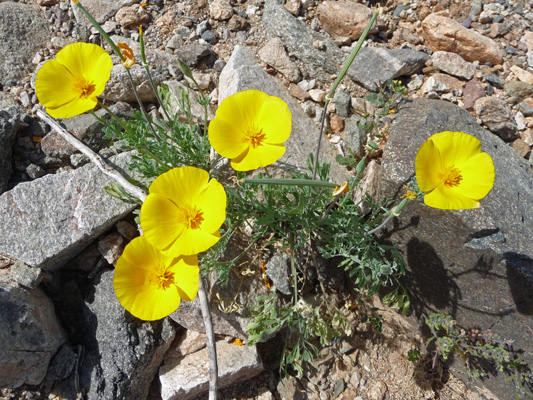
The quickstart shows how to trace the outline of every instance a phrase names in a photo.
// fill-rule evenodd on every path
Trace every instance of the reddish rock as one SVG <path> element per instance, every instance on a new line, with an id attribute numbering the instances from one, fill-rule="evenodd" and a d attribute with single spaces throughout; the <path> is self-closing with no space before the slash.
<path id="1" fill-rule="evenodd" d="M 522 157 L 526 158 L 530 155 L 531 149 L 529 145 L 521 139 L 517 139 L 513 142 L 512 146 Z"/>
<path id="2" fill-rule="evenodd" d="M 238 15 L 233 15 L 229 21 L 228 23 L 228 27 L 231 31 L 235 32 L 240 31 L 246 29 L 249 25 L 248 21 L 244 18 Z"/>
<path id="3" fill-rule="evenodd" d="M 473 110 L 476 101 L 480 98 L 484 97 L 486 94 L 484 88 L 481 83 L 478 79 L 474 78 L 467 83 L 464 88 L 463 93 L 464 108 L 468 110 Z"/>
<path id="4" fill-rule="evenodd" d="M 349 38 L 355 40 L 359 38 L 363 32 L 372 16 L 371 9 L 361 4 L 349 1 L 325 1 L 320 4 L 317 9 L 317 16 L 325 31 L 331 35 L 335 39 Z M 373 28 L 370 33 L 377 33 L 377 28 Z"/>
<path id="5" fill-rule="evenodd" d="M 341 117 L 337 115 L 335 115 L 331 117 L 330 122 L 330 126 L 333 132 L 338 133 L 344 130 L 344 119 Z"/>
<path id="6" fill-rule="evenodd" d="M 310 95 L 304 90 L 297 85 L 292 83 L 291 83 L 288 90 L 291 95 L 292 96 L 303 102 L 310 99 Z"/>
<path id="7" fill-rule="evenodd" d="M 150 17 L 146 10 L 138 4 L 130 6 L 121 8 L 115 15 L 115 20 L 122 26 L 126 28 L 131 27 L 137 28 L 141 24 L 149 21 Z"/>
<path id="8" fill-rule="evenodd" d="M 452 19 L 441 15 L 431 14 L 422 22 L 423 35 L 426 41 L 426 45 L 434 51 L 439 50 L 453 52 L 461 56 L 468 61 L 478 61 L 483 64 L 489 62 L 496 64 L 500 64 L 504 61 L 498 44 L 493 40 L 480 34 L 472 29 L 468 29 Z"/>

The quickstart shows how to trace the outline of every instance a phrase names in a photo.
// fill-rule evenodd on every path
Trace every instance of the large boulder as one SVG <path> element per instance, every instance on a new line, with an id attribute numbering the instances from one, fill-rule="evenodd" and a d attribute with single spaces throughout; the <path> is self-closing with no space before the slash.
<path id="1" fill-rule="evenodd" d="M 6 94 L 0 94 L 0 194 L 5 191 L 12 172 L 12 147 L 15 141 L 17 131 L 22 119 L 19 108 L 15 100 L 10 96 Z"/>
<path id="2" fill-rule="evenodd" d="M 46 374 L 50 361 L 60 346 L 65 340 L 65 335 L 56 317 L 54 306 L 41 289 L 27 289 L 15 283 L 9 276 L 9 270 L 0 270 L 0 387 L 15 388 L 24 384 L 35 385 L 40 385 Z"/>
<path id="3" fill-rule="evenodd" d="M 479 126 L 468 112 L 448 102 L 436 100 L 420 99 L 402 103 L 383 155 L 379 193 L 382 198 L 399 198 L 402 193 L 402 185 L 410 181 L 415 173 L 415 157 L 419 146 L 433 134 L 442 131 L 461 131 L 477 137 L 481 142 L 483 151 L 491 155 L 495 165 L 496 176 L 493 189 L 482 201 L 479 209 L 454 211 L 434 209 L 416 201 L 410 202 L 395 221 L 380 233 L 381 238 L 400 249 L 409 267 L 405 282 L 412 296 L 414 311 L 423 326 L 423 316 L 437 311 L 452 315 L 462 327 L 490 331 L 514 342 L 514 349 L 523 351 L 523 359 L 531 365 L 533 361 L 533 344 L 529 334 L 533 329 L 533 182 L 528 163 L 498 137 Z M 514 394 L 513 384 L 504 381 L 505 376 L 490 374 L 483 384 L 500 398 L 511 399 Z M 460 374 L 464 369 L 464 361 L 459 357 L 454 357 L 451 370 Z"/>
<path id="4" fill-rule="evenodd" d="M 31 61 L 37 51 L 46 46 L 47 41 L 50 39 L 50 33 L 49 24 L 44 17 L 40 14 L 38 6 L 8 1 L 10 2 L 0 2 L 0 58 L 2 61 L 0 64 L 0 81 L 3 85 L 10 86 L 15 84 L 23 79 L 30 70 L 32 65 Z"/>
<path id="5" fill-rule="evenodd" d="M 112 197 L 103 190 L 113 181 L 93 165 L 87 165 L 78 169 L 45 176 L 27 183 L 22 183 L 0 196 L 0 251 L 31 266 L 49 270 L 58 269 L 82 250 L 124 216 L 133 210 L 135 206 Z M 123 171 L 127 171 L 127 164 L 132 157 L 128 152 L 111 158 L 111 162 Z"/>

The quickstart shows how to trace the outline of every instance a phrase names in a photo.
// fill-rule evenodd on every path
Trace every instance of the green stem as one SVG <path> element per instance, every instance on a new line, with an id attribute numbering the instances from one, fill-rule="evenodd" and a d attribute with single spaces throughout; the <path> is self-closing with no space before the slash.
<path id="1" fill-rule="evenodd" d="M 313 180 L 305 179 L 281 179 L 269 178 L 259 179 L 245 178 L 242 183 L 255 184 L 259 184 L 282 185 L 305 186 L 322 187 L 331 188 L 335 188 L 340 185 L 330 182 Z"/>
<path id="2" fill-rule="evenodd" d="M 322 112 L 321 123 L 314 160 L 313 176 L 313 180 L 316 178 L 319 156 L 321 140 L 324 126 L 325 117 L 327 110 L 327 108 L 338 86 L 346 74 L 353 61 L 360 50 L 364 41 L 367 37 L 373 24 L 378 16 L 378 12 L 374 12 L 373 16 L 358 41 L 352 52 L 346 61 L 340 73 L 339 74 L 325 100 L 325 104 Z"/>
<path id="3" fill-rule="evenodd" d="M 218 263 L 219 266 L 232 265 L 242 259 L 253 246 L 260 238 L 259 236 L 252 241 L 242 253 L 233 259 L 229 261 L 221 262 Z"/>
<path id="4" fill-rule="evenodd" d="M 390 213 L 387 217 L 383 222 L 381 225 L 363 234 L 367 236 L 372 234 L 380 230 L 384 227 L 386 226 L 390 219 L 399 215 L 401 211 L 410 199 L 406 197 L 401 201 L 399 205 L 393 208 Z"/>
<path id="5" fill-rule="evenodd" d="M 291 272 L 293 279 L 293 287 L 294 293 L 293 297 L 295 307 L 298 303 L 298 289 L 297 285 L 298 281 L 296 270 L 294 255 L 294 243 L 293 234 L 294 233 L 290 232 L 289 237 L 289 243 L 291 254 L 290 260 L 291 268 Z"/>

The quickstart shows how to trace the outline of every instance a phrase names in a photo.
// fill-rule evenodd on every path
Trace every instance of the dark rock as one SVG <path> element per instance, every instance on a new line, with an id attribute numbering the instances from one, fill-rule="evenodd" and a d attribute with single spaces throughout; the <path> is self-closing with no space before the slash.
<path id="1" fill-rule="evenodd" d="M 378 88 L 380 84 L 392 79 L 405 75 L 412 75 L 421 69 L 430 56 L 425 53 L 410 49 L 397 49 L 391 50 L 380 47 L 374 47 L 370 48 L 364 47 L 360 51 L 352 64 L 348 70 L 347 74 L 353 80 L 368 89 L 374 91 Z M 373 68 L 369 68 L 370 64 Z"/>
<path id="2" fill-rule="evenodd" d="M 494 97 L 481 97 L 475 103 L 474 108 L 477 115 L 488 128 L 491 131 L 503 139 L 508 141 L 516 139 L 518 136 L 518 132 L 517 125 L 512 113 L 506 103 L 502 99 Z"/>
<path id="3" fill-rule="evenodd" d="M 27 290 L 15 284 L 3 283 L 0 276 L 0 340 L 2 344 L 0 348 L 0 388 L 15 388 L 24 384 L 39 385 L 45 377 L 50 360 L 65 339 L 64 334 L 57 320 L 52 302 L 47 297 L 42 290 L 38 289 Z"/>
<path id="4" fill-rule="evenodd" d="M 525 102 L 521 102 L 519 105 L 519 109 L 525 117 L 529 117 L 533 116 L 533 107 L 532 105 Z"/>
<path id="5" fill-rule="evenodd" d="M 270 37 L 279 37 L 282 41 L 290 53 L 300 59 L 307 69 L 308 76 L 327 82 L 331 81 L 331 74 L 337 74 L 339 70 L 337 62 L 342 62 L 344 54 L 335 44 L 332 40 L 325 36 L 312 30 L 307 24 L 295 17 L 281 5 L 274 1 L 267 1 L 264 8 L 263 23 Z M 316 49 L 312 46 L 315 41 L 321 41 L 325 43 L 325 49 L 321 50 Z"/>
<path id="6" fill-rule="evenodd" d="M 503 86 L 497 75 L 493 73 L 494 74 L 487 74 L 485 77 L 485 78 L 489 84 L 497 88 L 502 89 L 503 89 Z"/>
<path id="7" fill-rule="evenodd" d="M 526 333 L 533 329 L 533 248 L 530 241 L 533 235 L 533 178 L 528 174 L 529 164 L 500 139 L 480 127 L 468 112 L 447 102 L 422 99 L 403 103 L 400 108 L 384 152 L 379 192 L 382 198 L 399 198 L 402 186 L 414 176 L 414 161 L 419 146 L 433 134 L 445 130 L 466 132 L 481 140 L 482 150 L 491 155 L 495 165 L 496 175 L 493 189 L 481 202 L 481 209 L 454 211 L 433 209 L 420 202 L 410 202 L 398 218 L 381 234 L 381 239 L 399 248 L 407 262 L 409 272 L 406 281 L 416 315 L 422 319 L 422 313 L 442 312 L 452 315 L 461 327 L 488 330 L 514 341 L 513 349 L 523 351 L 521 356 L 526 363 L 533 363 L 533 344 Z M 514 387 L 504 380 L 506 374 L 489 374 L 487 379 L 476 384 L 485 386 L 500 398 L 511 399 L 514 395 Z M 464 369 L 464 362 L 459 356 L 452 361 L 452 373 L 461 373 Z"/>
<path id="8" fill-rule="evenodd" d="M 69 324 L 82 334 L 78 338 L 86 351 L 79 368 L 79 384 L 81 391 L 85 393 L 88 400 L 114 399 L 134 400 L 145 399 L 152 381 L 156 375 L 160 364 L 174 337 L 175 331 L 168 319 L 151 322 L 142 321 L 132 316 L 118 302 L 113 287 L 113 279 L 114 271 L 106 271 L 100 272 L 88 288 L 78 287 L 70 280 L 69 289 L 80 296 L 74 301 L 68 300 L 72 303 L 77 302 L 77 307 L 73 307 L 63 318 L 70 318 Z M 57 390 L 57 394 L 64 398 L 76 398 L 75 377 L 71 375 Z M 82 298 L 82 288 L 85 294 Z"/>
<path id="9" fill-rule="evenodd" d="M 0 194 L 5 191 L 12 172 L 12 146 L 14 145 L 17 131 L 21 123 L 21 118 L 20 111 L 14 100 L 15 99 L 7 98 L 1 102 L 0 113 Z"/>
<path id="10" fill-rule="evenodd" d="M 216 44 L 218 40 L 217 39 L 216 35 L 212 32 L 208 30 L 206 30 L 206 31 L 202 33 L 201 38 L 210 44 Z"/>
<path id="11" fill-rule="evenodd" d="M 210 67 L 215 63 L 216 56 L 209 44 L 205 44 L 198 42 L 193 42 L 192 44 L 186 45 L 180 48 L 176 49 L 176 53 L 180 59 L 184 62 L 190 67 L 194 67 L 201 63 L 205 63 Z"/>
<path id="12" fill-rule="evenodd" d="M 10 86 L 21 80 L 30 72 L 33 67 L 32 60 L 38 50 L 42 49 L 50 38 L 50 33 L 49 24 L 40 14 L 38 6 L 9 2 L 0 2 L 0 59 L 2 59 L 2 63 L 0 63 L 0 81 L 3 85 Z"/>

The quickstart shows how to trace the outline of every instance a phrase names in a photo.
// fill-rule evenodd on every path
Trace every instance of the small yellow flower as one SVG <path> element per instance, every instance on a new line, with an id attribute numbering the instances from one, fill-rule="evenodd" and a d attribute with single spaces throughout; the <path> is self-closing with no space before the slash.
<path id="1" fill-rule="evenodd" d="M 37 73 L 35 85 L 37 96 L 41 104 L 45 106 L 49 115 L 56 118 L 69 118 L 93 109 L 97 103 L 96 97 L 104 91 L 106 84 L 110 77 L 110 72 L 113 65 L 111 58 L 104 49 L 94 44 L 78 42 L 66 46 L 56 54 L 56 58 L 45 63 Z"/>
<path id="2" fill-rule="evenodd" d="M 269 165 L 281 158 L 286 150 L 284 143 L 289 137 L 291 132 L 292 116 L 286 103 L 278 97 L 270 96 L 263 92 L 255 90 L 248 90 L 240 92 L 228 97 L 222 101 L 216 112 L 216 116 L 209 125 L 209 140 L 214 149 L 221 155 L 230 159 L 232 167 L 238 171 L 248 171 Z"/>
<path id="3" fill-rule="evenodd" d="M 206 171 L 193 167 L 178 167 L 162 174 L 154 180 L 149 189 L 149 194 L 142 205 L 140 220 L 142 229 L 148 241 L 165 254 L 172 256 L 197 254 L 206 250 L 219 241 L 220 235 L 219 229 L 225 220 L 226 194 L 222 185 L 214 179 L 209 180 L 209 176 Z"/>
<path id="4" fill-rule="evenodd" d="M 234 338 L 234 339 L 230 341 L 230 343 L 238 346 L 243 346 L 244 344 L 241 339 L 237 338 Z"/>
<path id="5" fill-rule="evenodd" d="M 127 245 L 117 263 L 113 283 L 116 295 L 122 306 L 134 316 L 143 320 L 157 320 L 169 315 L 179 307 L 181 300 L 191 301 L 196 297 L 199 286 L 199 271 L 197 255 L 175 257 L 167 256 L 150 244 L 143 235 L 134 239 Z"/>
<path id="6" fill-rule="evenodd" d="M 345 181 L 339 186 L 337 186 L 333 192 L 333 196 L 335 196 L 340 195 L 340 194 L 349 192 L 350 189 L 348 184 L 347 181 Z"/>
<path id="7" fill-rule="evenodd" d="M 416 192 L 409 190 L 406 185 L 404 185 L 402 186 L 406 189 L 406 193 L 400 197 L 403 198 L 405 198 L 404 197 L 410 200 L 415 199 L 416 197 Z"/>
<path id="8" fill-rule="evenodd" d="M 126 43 L 122 42 L 118 42 L 117 44 L 125 60 L 121 63 L 127 68 L 129 68 L 135 64 L 136 60 L 133 51 Z"/>
<path id="9" fill-rule="evenodd" d="M 419 188 L 425 193 L 424 200 L 425 204 L 431 207 L 443 209 L 465 209 L 478 208 L 480 205 L 479 201 L 489 193 L 493 186 L 495 174 L 493 161 L 489 154 L 481 152 L 481 142 L 473 136 L 460 132 L 445 131 L 431 136 L 418 150 L 415 163 L 416 173 Z"/>

